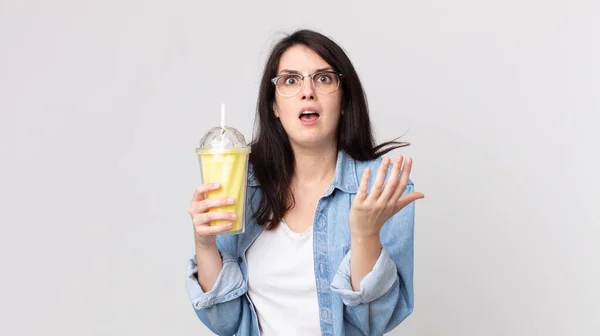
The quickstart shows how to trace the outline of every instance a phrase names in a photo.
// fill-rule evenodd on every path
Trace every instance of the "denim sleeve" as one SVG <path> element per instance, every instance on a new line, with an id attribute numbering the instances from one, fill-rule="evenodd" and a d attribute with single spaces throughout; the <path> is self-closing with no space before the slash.
<path id="1" fill-rule="evenodd" d="M 243 302 L 240 297 L 247 292 L 247 286 L 244 280 L 240 269 L 235 258 L 227 255 L 221 251 L 223 266 L 212 289 L 208 292 L 204 292 L 198 282 L 197 275 L 198 270 L 195 255 L 190 258 L 188 262 L 186 282 L 187 289 L 190 300 L 199 319 L 213 332 L 219 335 L 233 335 L 239 327 Z"/>
<path id="2" fill-rule="evenodd" d="M 382 250 L 372 270 L 361 280 L 359 291 L 353 291 L 351 283 L 350 260 L 350 250 L 344 257 L 331 284 L 331 290 L 339 294 L 345 306 L 344 313 L 345 320 L 365 335 L 383 335 L 396 327 L 414 311 L 413 272 L 414 268 L 414 216 L 415 202 L 412 202 L 387 221 L 381 231 Z M 409 193 L 415 189 L 411 182 L 406 188 L 405 193 Z"/>
<path id="3" fill-rule="evenodd" d="M 342 261 L 336 275 L 333 280 L 331 286 L 332 290 L 340 294 L 345 305 L 347 306 L 354 307 L 360 304 L 367 304 L 372 302 L 381 297 L 391 289 L 393 285 L 398 282 L 398 277 L 396 265 L 390 257 L 385 248 L 383 248 L 372 270 L 360 281 L 360 287 L 358 291 L 353 291 L 351 283 L 350 250 L 346 255 Z"/>

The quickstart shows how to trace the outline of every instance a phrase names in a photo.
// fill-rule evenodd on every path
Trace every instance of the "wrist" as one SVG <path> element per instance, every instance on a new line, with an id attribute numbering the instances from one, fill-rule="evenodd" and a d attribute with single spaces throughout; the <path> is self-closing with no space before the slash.
<path id="1" fill-rule="evenodd" d="M 379 246 L 381 245 L 380 240 L 380 236 L 379 232 L 375 233 L 351 233 L 351 243 L 354 247 L 356 245 L 371 246 Z"/>
<path id="2" fill-rule="evenodd" d="M 197 252 L 200 251 L 212 250 L 217 248 L 216 245 L 216 240 L 213 240 L 215 239 L 207 241 L 195 240 L 195 247 Z"/>

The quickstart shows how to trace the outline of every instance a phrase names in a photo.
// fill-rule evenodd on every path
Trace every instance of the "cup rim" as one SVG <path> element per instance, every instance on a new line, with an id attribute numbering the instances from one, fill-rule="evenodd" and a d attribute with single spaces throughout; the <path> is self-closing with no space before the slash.
<path id="1" fill-rule="evenodd" d="M 246 154 L 250 153 L 250 147 L 229 147 L 225 148 L 196 148 L 196 154 L 201 155 L 227 154 L 231 153 L 235 153 Z"/>

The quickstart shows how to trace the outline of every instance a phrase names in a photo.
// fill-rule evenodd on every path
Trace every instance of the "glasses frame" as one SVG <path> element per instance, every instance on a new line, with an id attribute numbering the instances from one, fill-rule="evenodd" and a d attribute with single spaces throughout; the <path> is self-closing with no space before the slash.
<path id="1" fill-rule="evenodd" d="M 314 89 L 319 92 L 323 94 L 329 94 L 333 93 L 339 89 L 343 74 L 340 73 L 333 70 L 325 70 L 319 71 L 311 74 L 289 73 L 283 74 L 275 77 L 271 79 L 271 81 L 275 87 L 277 92 L 282 96 L 287 97 L 291 97 L 296 95 L 302 90 L 305 80 L 303 80 L 307 77 L 311 78 L 311 83 Z M 334 74 L 338 76 L 338 84 L 336 88 L 332 91 L 327 93 L 320 91 L 315 84 L 314 80 L 315 76 L 323 73 L 330 73 Z M 277 86 L 278 81 L 283 77 L 287 76 L 296 76 L 301 78 L 301 84 L 297 92 L 293 94 L 289 95 L 285 95 L 280 92 Z"/>

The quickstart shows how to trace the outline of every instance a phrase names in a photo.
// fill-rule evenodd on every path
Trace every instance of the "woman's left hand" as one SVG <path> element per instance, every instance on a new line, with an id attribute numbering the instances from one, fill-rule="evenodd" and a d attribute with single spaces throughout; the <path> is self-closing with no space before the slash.
<path id="1" fill-rule="evenodd" d="M 387 157 L 383 159 L 382 163 L 370 192 L 368 194 L 368 184 L 371 172 L 370 168 L 365 169 L 361 181 L 357 194 L 352 204 L 349 216 L 349 220 L 351 236 L 356 237 L 378 237 L 381 229 L 386 221 L 407 205 L 418 199 L 424 198 L 423 194 L 419 192 L 411 192 L 403 196 L 402 195 L 407 185 L 412 165 L 412 158 L 407 158 L 404 160 L 402 156 L 398 156 L 393 164 L 390 176 L 384 188 L 384 183 L 389 164 L 391 160 Z M 401 166 L 404 161 L 404 166 L 400 175 Z"/>

